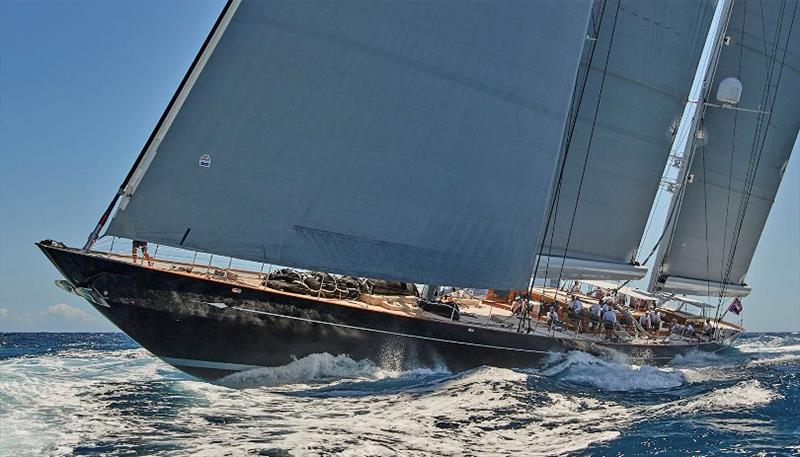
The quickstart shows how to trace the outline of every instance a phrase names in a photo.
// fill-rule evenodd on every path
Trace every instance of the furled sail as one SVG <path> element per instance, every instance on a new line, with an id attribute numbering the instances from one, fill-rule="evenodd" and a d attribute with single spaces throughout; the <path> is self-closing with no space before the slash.
<path id="1" fill-rule="evenodd" d="M 654 272 L 654 288 L 672 292 L 712 296 L 742 296 L 749 293 L 745 278 L 800 127 L 800 24 L 798 1 L 765 1 L 735 0 L 728 26 L 729 44 L 722 48 L 711 94 L 729 106 L 707 106 L 703 120 L 707 143 L 696 148 L 683 197 L 669 227 L 671 239 L 662 244 Z M 742 95 L 736 104 L 738 88 Z"/>
<path id="2" fill-rule="evenodd" d="M 537 277 L 559 278 L 634 279 L 643 277 L 647 270 L 633 265 L 637 251 L 670 150 L 671 138 L 668 131 L 683 108 L 714 11 L 714 2 L 689 0 L 669 1 L 635 0 L 610 0 L 597 6 L 602 13 L 593 21 L 599 28 L 595 50 L 585 54 L 583 65 L 591 63 L 580 106 L 577 124 L 569 146 L 564 169 L 538 264 Z"/>
<path id="3" fill-rule="evenodd" d="M 559 152 L 592 6 L 589 0 L 564 2 L 560 0 L 485 2 L 368 1 L 314 2 L 244 0 L 231 2 L 147 147 L 106 233 L 257 261 L 371 277 L 472 287 L 526 287 Z"/>

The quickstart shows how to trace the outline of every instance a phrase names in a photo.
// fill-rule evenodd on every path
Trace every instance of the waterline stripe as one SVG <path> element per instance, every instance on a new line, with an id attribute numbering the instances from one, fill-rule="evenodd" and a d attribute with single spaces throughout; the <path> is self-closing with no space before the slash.
<path id="1" fill-rule="evenodd" d="M 158 356 L 160 359 L 172 365 L 179 366 L 185 366 L 199 368 L 204 368 L 237 371 L 243 371 L 262 367 L 258 365 L 241 364 L 221 362 L 215 362 L 202 360 L 178 358 Z"/>

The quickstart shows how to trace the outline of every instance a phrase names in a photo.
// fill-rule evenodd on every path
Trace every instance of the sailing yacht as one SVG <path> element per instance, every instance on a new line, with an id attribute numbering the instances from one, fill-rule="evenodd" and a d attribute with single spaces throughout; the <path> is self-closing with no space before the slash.
<path id="1" fill-rule="evenodd" d="M 636 320 L 657 306 L 666 323 L 699 325 L 711 318 L 665 307 L 666 302 L 698 303 L 683 294 L 739 299 L 750 291 L 744 279 L 800 125 L 800 32 L 793 31 L 797 1 L 542 0 L 527 2 L 315 2 L 229 0 L 156 127 L 82 249 L 49 240 L 36 243 L 64 277 L 56 285 L 82 297 L 129 336 L 169 364 L 209 381 L 254 368 L 279 366 L 314 353 L 343 354 L 395 367 L 443 364 L 454 371 L 479 366 L 526 367 L 557 351 L 620 352 L 656 364 L 692 350 L 721 351 L 744 330 L 716 315 L 709 335 L 674 333 L 664 326 L 645 329 Z M 674 195 L 662 236 L 651 251 L 640 245 L 657 191 L 666 183 Z M 192 262 L 136 253 L 147 244 L 194 252 Z M 132 241 L 132 256 L 97 247 L 99 238 Z M 615 321 L 603 326 L 592 320 L 590 305 L 603 301 Z M 197 252 L 229 259 L 228 268 L 196 264 Z M 646 276 L 649 258 L 657 253 L 648 291 L 625 285 Z M 262 264 L 259 269 L 231 268 L 234 259 Z M 668 162 L 678 166 L 678 179 L 664 183 Z M 576 297 L 582 310 L 571 318 L 566 307 Z"/>

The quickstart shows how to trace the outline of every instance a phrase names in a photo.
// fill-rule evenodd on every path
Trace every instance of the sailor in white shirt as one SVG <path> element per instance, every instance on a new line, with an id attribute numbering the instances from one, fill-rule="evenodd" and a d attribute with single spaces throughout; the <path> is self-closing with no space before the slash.
<path id="1" fill-rule="evenodd" d="M 688 335 L 694 335 L 695 330 L 691 323 L 688 323 L 685 328 L 684 333 Z"/>
<path id="2" fill-rule="evenodd" d="M 656 331 L 660 330 L 661 316 L 659 312 L 657 310 L 653 309 L 651 312 L 651 322 L 652 326 Z"/>
<path id="3" fill-rule="evenodd" d="M 613 330 L 617 321 L 617 317 L 613 309 L 609 309 L 603 313 L 603 317 L 604 325 L 606 329 L 606 337 L 610 339 L 612 336 Z"/>
<path id="4" fill-rule="evenodd" d="M 602 311 L 602 308 L 600 303 L 594 303 L 591 307 L 591 314 L 592 316 L 598 318 L 596 319 L 600 319 Z"/>
<path id="5" fill-rule="evenodd" d="M 558 327 L 561 323 L 558 316 L 555 306 L 551 306 L 551 307 L 548 313 L 549 328 L 553 331 L 557 325 Z"/>
<path id="6" fill-rule="evenodd" d="M 574 294 L 570 303 L 570 304 L 572 311 L 578 314 L 582 311 L 583 307 L 582 301 L 576 296 Z"/>
<path id="7" fill-rule="evenodd" d="M 580 299 L 574 294 L 570 303 L 570 316 L 572 321 L 575 328 L 576 333 L 582 331 L 581 320 L 583 308 L 583 305 Z"/>
<path id="8" fill-rule="evenodd" d="M 594 335 L 596 334 L 600 327 L 602 318 L 602 307 L 600 303 L 593 303 L 590 309 L 591 323 Z"/>
<path id="9" fill-rule="evenodd" d="M 714 327 L 711 323 L 710 320 L 707 319 L 703 330 L 705 335 L 710 338 L 713 336 L 714 331 Z"/>

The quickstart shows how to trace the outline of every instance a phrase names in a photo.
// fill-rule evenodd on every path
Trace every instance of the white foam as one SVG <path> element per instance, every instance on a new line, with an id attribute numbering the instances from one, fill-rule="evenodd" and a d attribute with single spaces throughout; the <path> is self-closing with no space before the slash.
<path id="1" fill-rule="evenodd" d="M 340 455 L 554 455 L 583 450 L 596 443 L 616 438 L 635 422 L 665 414 L 690 415 L 711 411 L 756 408 L 780 397 L 758 382 L 748 381 L 691 398 L 656 405 L 628 406 L 613 400 L 622 394 L 598 395 L 540 388 L 544 376 L 613 391 L 671 388 L 684 382 L 685 370 L 631 365 L 623 360 L 609 360 L 578 352 L 553 355 L 545 369 L 524 372 L 485 367 L 451 376 L 443 370 L 387 370 L 369 362 L 321 353 L 275 368 L 235 374 L 243 384 L 260 386 L 249 389 L 236 389 L 205 383 L 178 375 L 177 371 L 141 350 L 24 357 L 0 362 L 0 419 L 3 425 L 0 448 L 10 455 L 71 455 L 77 446 L 109 443 L 117 451 L 148 436 L 148 444 L 179 445 L 178 449 L 161 454 L 188 455 L 247 454 L 270 448 L 284 449 L 295 455 L 313 455 L 334 450 Z M 302 395 L 337 387 L 348 380 L 381 389 L 368 396 L 340 395 Z M 406 378 L 417 381 L 399 389 L 382 387 Z M 425 381 L 429 374 L 441 374 L 434 383 Z"/>
<path id="2" fill-rule="evenodd" d="M 742 352 L 749 353 L 785 353 L 800 352 L 800 345 L 790 345 L 782 346 L 760 343 L 747 343 L 736 347 Z"/>
<path id="3" fill-rule="evenodd" d="M 724 360 L 724 358 L 719 355 L 720 354 L 693 349 L 684 354 L 678 354 L 670 361 L 669 365 L 674 367 L 691 366 L 704 366 Z"/>
<path id="4" fill-rule="evenodd" d="M 283 366 L 258 368 L 237 373 L 228 376 L 219 381 L 220 384 L 231 387 L 270 387 L 293 384 L 346 379 L 365 379 L 376 380 L 406 376 L 450 373 L 443 367 L 435 369 L 423 368 L 405 371 L 385 369 L 366 359 L 357 361 L 345 355 L 334 356 L 328 353 L 319 353 L 309 355 Z"/>
<path id="5" fill-rule="evenodd" d="M 747 353 L 800 353 L 800 344 L 798 344 L 798 340 L 795 336 L 777 335 L 761 335 L 754 338 L 741 339 L 734 345 L 739 351 Z"/>
<path id="6" fill-rule="evenodd" d="M 776 357 L 771 357 L 754 360 L 748 363 L 748 366 L 770 365 L 785 364 L 800 361 L 800 354 L 783 354 Z"/>
<path id="7" fill-rule="evenodd" d="M 5 360 L 0 363 L 0 419 L 3 427 L 0 436 L 0 449 L 9 455 L 70 455 L 75 447 L 80 444 L 83 436 L 90 436 L 125 425 L 117 419 L 103 420 L 108 414 L 105 405 L 94 402 L 87 394 L 94 392 L 107 392 L 111 385 L 128 383 L 132 385 L 139 379 L 159 379 L 158 371 L 163 365 L 142 349 L 113 351 L 73 351 L 30 357 L 22 357 Z M 89 421 L 85 417 L 96 418 Z"/>
<path id="8" fill-rule="evenodd" d="M 700 396 L 674 402 L 665 409 L 675 413 L 702 413 L 718 411 L 727 411 L 739 409 L 751 409 L 765 405 L 776 399 L 783 398 L 778 393 L 763 387 L 758 380 L 750 380 L 740 382 L 731 387 L 715 390 Z"/>
<path id="9" fill-rule="evenodd" d="M 682 372 L 667 368 L 659 368 L 647 365 L 640 366 L 614 360 L 606 360 L 581 351 L 572 351 L 566 354 L 555 354 L 551 356 L 547 367 L 539 372 L 546 376 L 554 376 L 562 380 L 590 386 L 609 391 L 632 391 L 674 388 L 680 386 L 686 381 Z"/>

